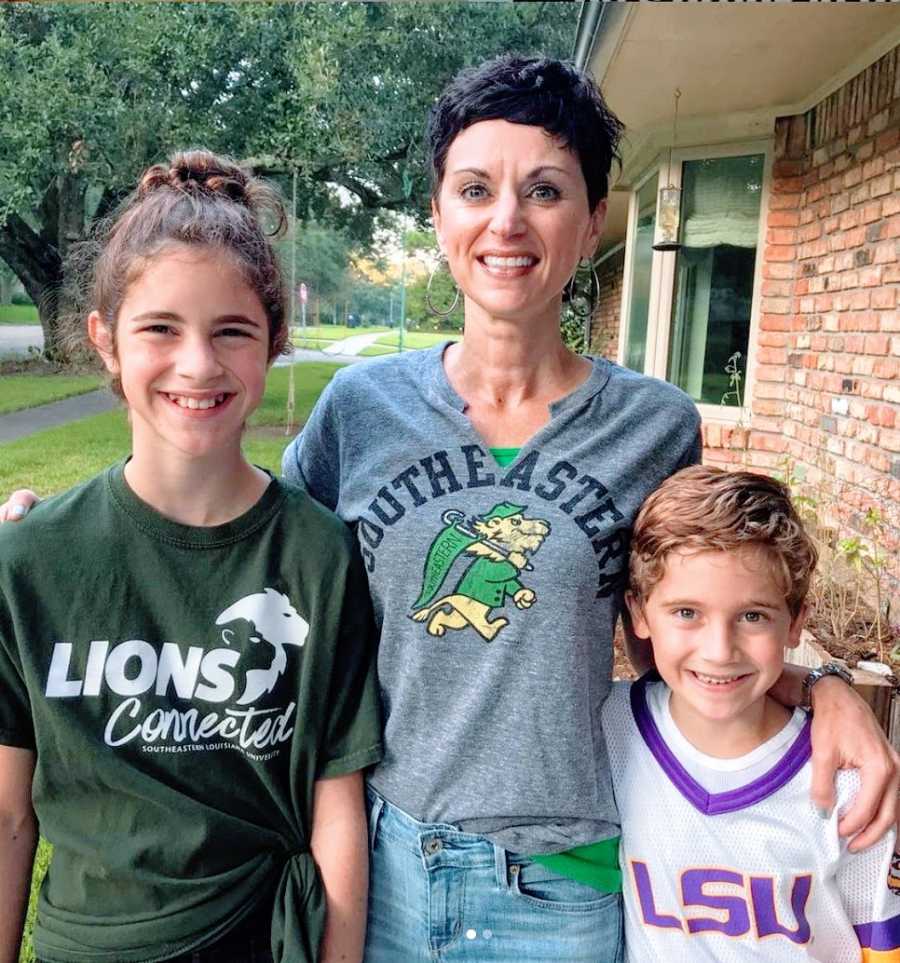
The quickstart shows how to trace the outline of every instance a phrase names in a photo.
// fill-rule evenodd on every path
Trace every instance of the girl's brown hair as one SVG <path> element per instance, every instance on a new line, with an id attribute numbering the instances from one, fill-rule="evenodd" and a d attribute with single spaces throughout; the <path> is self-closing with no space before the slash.
<path id="1" fill-rule="evenodd" d="M 283 233 L 288 218 L 278 190 L 247 172 L 231 160 L 200 148 L 175 153 L 167 163 L 154 165 L 143 174 L 136 189 L 109 220 L 101 223 L 77 253 L 71 272 L 75 279 L 69 293 L 78 319 L 70 324 L 70 344 L 86 345 L 85 317 L 90 310 L 97 310 L 115 341 L 116 319 L 128 287 L 139 275 L 146 260 L 173 243 L 217 248 L 231 257 L 261 302 L 269 324 L 269 360 L 283 352 L 288 342 L 287 302 L 282 271 L 271 239 Z M 122 393 L 114 380 L 113 389 Z"/>
<path id="2" fill-rule="evenodd" d="M 629 569 L 631 589 L 639 600 L 645 600 L 656 584 L 664 577 L 666 558 L 673 552 L 692 554 L 707 551 L 731 552 L 748 547 L 762 549 L 773 564 L 772 572 L 782 590 L 792 616 L 796 616 L 804 602 L 817 561 L 817 551 L 794 508 L 787 488 L 773 477 L 744 471 L 729 472 L 710 466 L 691 466 L 666 479 L 645 501 L 637 517 L 632 538 Z"/>

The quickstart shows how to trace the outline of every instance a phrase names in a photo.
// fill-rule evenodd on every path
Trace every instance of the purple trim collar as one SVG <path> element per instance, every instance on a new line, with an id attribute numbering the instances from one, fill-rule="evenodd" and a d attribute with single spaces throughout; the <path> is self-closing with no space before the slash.
<path id="1" fill-rule="evenodd" d="M 751 806 L 770 796 L 789 782 L 811 757 L 811 718 L 807 719 L 800 733 L 778 762 L 767 772 L 755 780 L 741 787 L 721 793 L 709 793 L 684 768 L 664 740 L 652 717 L 646 698 L 646 684 L 658 677 L 652 672 L 632 684 L 630 691 L 631 708 L 637 726 L 648 748 L 669 779 L 679 791 L 697 810 L 706 815 L 714 815 L 734 812 Z"/>

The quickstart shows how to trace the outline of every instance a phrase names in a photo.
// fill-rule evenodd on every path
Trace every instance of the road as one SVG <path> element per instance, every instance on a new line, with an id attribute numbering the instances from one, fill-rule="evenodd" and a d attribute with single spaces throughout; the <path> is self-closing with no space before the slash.
<path id="1" fill-rule="evenodd" d="M 281 366 L 296 362 L 323 361 L 321 360 L 349 362 L 363 360 L 358 356 L 360 351 L 374 343 L 382 334 L 367 334 L 350 337 L 334 343 L 323 351 L 300 349 L 295 349 L 293 359 L 286 357 L 277 359 L 276 365 Z M 43 334 L 40 325 L 0 325 L 0 359 L 27 355 L 30 346 L 39 350 L 43 349 Z"/>
<path id="2" fill-rule="evenodd" d="M 29 347 L 34 347 L 41 351 L 43 347 L 43 334 L 40 325 L 0 325 L 0 359 L 6 357 L 27 355 Z"/>

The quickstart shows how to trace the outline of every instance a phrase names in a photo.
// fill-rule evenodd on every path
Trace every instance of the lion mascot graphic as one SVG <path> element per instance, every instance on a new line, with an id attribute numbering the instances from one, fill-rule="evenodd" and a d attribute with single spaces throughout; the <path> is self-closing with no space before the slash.
<path id="1" fill-rule="evenodd" d="M 422 589 L 410 615 L 414 621 L 427 623 L 426 629 L 431 636 L 442 637 L 448 629 L 459 630 L 469 625 L 486 641 L 492 641 L 510 621 L 504 617 L 491 618 L 492 610 L 504 606 L 509 597 L 520 610 L 528 609 L 536 602 L 536 593 L 520 581 L 520 572 L 533 570 L 528 558 L 538 551 L 552 527 L 546 520 L 525 517 L 526 507 L 502 501 L 484 515 L 474 517 L 467 524 L 464 513 L 451 509 L 441 516 L 445 526 L 431 544 L 424 569 Z M 436 598 L 454 563 L 459 556 L 471 560 L 452 593 Z"/>

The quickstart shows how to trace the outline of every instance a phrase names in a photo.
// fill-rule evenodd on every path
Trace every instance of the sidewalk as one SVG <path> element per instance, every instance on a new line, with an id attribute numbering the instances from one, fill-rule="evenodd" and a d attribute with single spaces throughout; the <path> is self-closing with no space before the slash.
<path id="1" fill-rule="evenodd" d="M 42 430 L 114 409 L 121 403 L 105 388 L 58 401 L 0 416 L 0 444 L 18 439 Z M 321 352 L 296 349 L 293 357 L 278 358 L 274 365 L 279 366 L 309 362 L 338 362 L 353 363 L 367 360 L 357 356 L 325 355 Z"/>
<path id="2" fill-rule="evenodd" d="M 106 389 L 99 389 L 91 392 L 0 416 L 0 443 L 14 440 L 42 430 L 114 409 L 119 405 L 120 401 Z"/>

